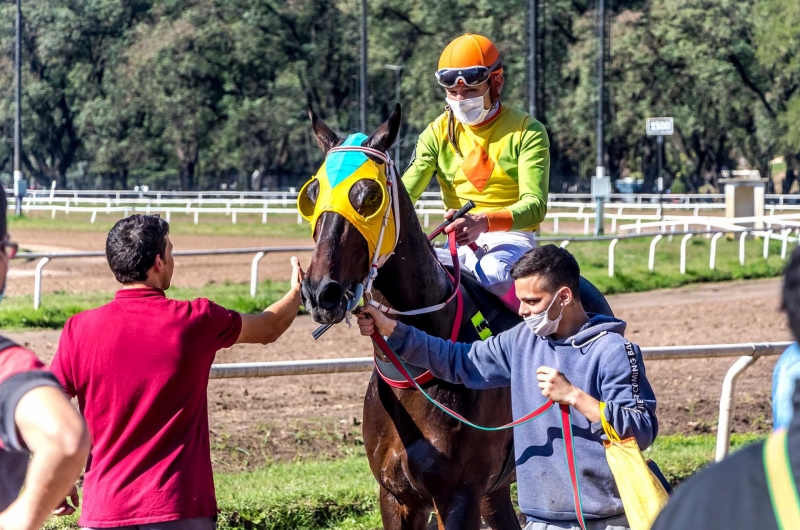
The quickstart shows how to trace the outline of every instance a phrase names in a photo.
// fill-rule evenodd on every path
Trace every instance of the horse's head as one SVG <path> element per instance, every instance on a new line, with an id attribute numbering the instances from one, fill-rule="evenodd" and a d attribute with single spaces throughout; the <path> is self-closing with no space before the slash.
<path id="1" fill-rule="evenodd" d="M 362 146 L 385 154 L 396 138 L 401 120 L 400 106 L 396 105 L 389 119 L 368 137 L 362 134 L 354 134 L 345 139 L 341 138 L 309 109 L 309 115 L 318 144 L 326 155 L 325 162 L 314 177 L 301 189 L 298 199 L 299 212 L 312 223 L 312 233 L 316 244 L 302 289 L 303 302 L 316 322 L 327 324 L 340 322 L 345 317 L 347 300 L 346 293 L 354 293 L 358 284 L 365 280 L 376 252 L 381 255 L 390 253 L 395 243 L 394 218 L 389 219 L 391 224 L 385 231 L 383 241 L 379 241 L 380 229 L 390 203 L 390 192 L 387 188 L 387 166 L 380 158 L 358 151 L 331 150 L 337 147 Z"/>

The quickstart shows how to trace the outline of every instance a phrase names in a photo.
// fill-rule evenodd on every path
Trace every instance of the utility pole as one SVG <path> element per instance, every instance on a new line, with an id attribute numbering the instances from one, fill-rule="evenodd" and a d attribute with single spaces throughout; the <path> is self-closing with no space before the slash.
<path id="1" fill-rule="evenodd" d="M 529 93 L 529 114 L 536 119 L 538 109 L 536 104 L 537 86 L 537 49 L 536 45 L 537 41 L 537 0 L 529 0 Z"/>
<path id="2" fill-rule="evenodd" d="M 605 176 L 604 160 L 604 141 L 603 137 L 604 127 L 603 119 L 604 103 L 604 81 L 605 39 L 605 5 L 604 0 L 599 0 L 599 6 L 598 45 L 599 52 L 598 59 L 598 95 L 597 138 L 597 154 L 596 159 L 597 173 L 597 177 L 601 177 Z"/>
<path id="3" fill-rule="evenodd" d="M 383 67 L 395 72 L 395 77 L 396 99 L 397 103 L 400 103 L 401 93 L 401 85 L 400 81 L 401 72 L 405 66 L 401 65 L 396 65 L 388 64 Z M 398 137 L 395 143 L 395 149 L 394 160 L 399 172 L 400 156 L 401 156 L 400 149 L 400 137 Z"/>
<path id="4" fill-rule="evenodd" d="M 605 0 L 598 0 L 599 4 L 598 37 L 598 95 L 597 138 L 596 177 L 595 184 L 598 189 L 607 189 L 610 193 L 610 183 L 605 175 L 604 159 L 603 118 L 604 96 L 605 27 Z M 594 193 L 596 205 L 595 235 L 602 235 L 604 231 L 604 207 L 605 197 L 599 193 Z"/>
<path id="5" fill-rule="evenodd" d="M 367 134 L 367 78 L 367 0 L 361 0 L 361 53 L 360 76 L 360 122 L 361 132 Z"/>
<path id="6" fill-rule="evenodd" d="M 17 0 L 16 21 L 15 66 L 15 116 L 14 139 L 14 174 L 15 212 L 16 215 L 21 215 L 22 211 L 22 198 L 26 185 L 21 170 L 21 70 L 21 29 L 22 21 L 21 4 L 22 0 Z"/>

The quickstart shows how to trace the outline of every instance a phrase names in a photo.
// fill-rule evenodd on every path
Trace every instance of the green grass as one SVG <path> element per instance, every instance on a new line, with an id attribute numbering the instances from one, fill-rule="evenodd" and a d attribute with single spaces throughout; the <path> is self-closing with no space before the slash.
<path id="1" fill-rule="evenodd" d="M 378 506 L 378 487 L 371 473 L 365 456 L 353 456 L 338 460 L 326 461 L 304 461 L 276 464 L 251 472 L 231 474 L 217 474 L 215 478 L 220 514 L 219 529 L 265 530 L 304 529 L 367 530 L 381 528 Z M 674 435 L 658 438 L 654 446 L 646 452 L 646 456 L 655 460 L 672 483 L 679 482 L 712 460 L 715 442 L 713 435 L 688 436 Z M 45 527 L 49 530 L 77 528 L 77 516 L 62 519 L 51 519 Z M 733 434 L 732 445 L 735 449 L 764 438 L 763 436 Z"/>
<path id="2" fill-rule="evenodd" d="M 261 215 L 239 214 L 235 225 L 231 222 L 231 218 L 223 214 L 200 214 L 198 225 L 194 224 L 192 215 L 172 214 L 170 221 L 170 229 L 172 234 L 185 235 L 267 237 L 308 238 L 311 245 L 309 224 L 304 219 L 301 224 L 296 224 L 296 215 L 271 214 L 267 224 L 261 224 Z M 54 220 L 48 215 L 41 215 L 41 211 L 18 217 L 9 214 L 9 231 L 12 235 L 16 229 L 76 232 L 98 232 L 107 233 L 118 220 L 122 218 L 122 213 L 115 212 L 111 214 L 99 213 L 95 223 L 90 223 L 91 213 L 73 213 L 67 216 L 59 212 Z"/>
<path id="3" fill-rule="evenodd" d="M 658 242 L 655 259 L 655 270 L 651 273 L 648 269 L 649 246 L 652 238 L 620 240 L 615 249 L 615 277 L 608 277 L 608 242 L 571 242 L 567 248 L 574 254 L 581 267 L 582 274 L 605 294 L 646 291 L 661 288 L 673 288 L 693 283 L 777 277 L 782 274 L 785 263 L 780 257 L 781 243 L 773 240 L 770 244 L 768 260 L 763 259 L 763 239 L 746 240 L 745 265 L 740 267 L 738 259 L 739 245 L 738 239 L 729 240 L 724 236 L 717 241 L 716 270 L 709 270 L 710 241 L 702 236 L 695 236 L 687 243 L 687 272 L 682 276 L 679 269 L 681 236 L 676 236 L 672 242 L 665 238 Z M 790 242 L 788 252 L 794 248 Z"/>
<path id="4" fill-rule="evenodd" d="M 68 318 L 81 311 L 97 307 L 110 301 L 114 297 L 113 293 L 84 293 L 78 294 L 61 292 L 43 294 L 42 307 L 39 311 L 32 309 L 32 296 L 18 296 L 6 297 L 0 307 L 0 329 L 13 330 L 42 328 L 49 329 L 61 329 Z M 171 288 L 166 293 L 171 299 L 188 300 L 200 297 L 208 298 L 227 308 L 243 313 L 257 313 L 263 311 L 267 306 L 281 298 L 289 290 L 289 282 L 264 281 L 259 284 L 256 298 L 251 298 L 249 291 L 249 284 L 237 283 L 211 284 L 200 289 L 182 288 Z"/>
<path id="5" fill-rule="evenodd" d="M 672 435 L 658 437 L 655 444 L 645 452 L 645 457 L 655 461 L 671 484 L 677 484 L 713 460 L 716 444 L 716 436 L 711 434 L 686 436 L 682 435 Z M 754 434 L 732 434 L 731 441 L 732 452 L 750 444 L 764 439 L 766 435 Z"/>

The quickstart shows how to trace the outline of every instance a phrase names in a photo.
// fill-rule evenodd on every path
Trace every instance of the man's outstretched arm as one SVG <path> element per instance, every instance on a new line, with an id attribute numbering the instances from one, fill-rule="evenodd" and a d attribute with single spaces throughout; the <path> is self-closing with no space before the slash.
<path id="1" fill-rule="evenodd" d="M 388 338 L 388 344 L 401 357 L 410 364 L 430 370 L 435 377 L 456 384 L 462 384 L 470 388 L 483 389 L 509 386 L 511 377 L 510 358 L 510 347 L 507 334 L 501 334 L 471 344 L 455 342 L 428 335 L 421 331 L 388 318 L 375 308 L 368 305 L 360 308 L 357 314 L 359 328 L 362 335 L 371 336 L 375 331 Z"/>
<path id="2" fill-rule="evenodd" d="M 242 324 L 240 333 L 236 343 L 252 343 L 269 344 L 275 342 L 289 327 L 296 317 L 301 304 L 300 285 L 304 276 L 304 273 L 296 257 L 292 257 L 291 261 L 292 265 L 291 287 L 288 293 L 280 300 L 271 305 L 263 312 L 257 315 L 242 315 Z"/>
<path id="3" fill-rule="evenodd" d="M 28 391 L 19 399 L 14 412 L 17 433 L 13 433 L 33 455 L 30 462 L 23 492 L 0 516 L 0 530 L 38 530 L 53 511 L 63 503 L 65 498 L 71 491 L 82 470 L 90 449 L 90 438 L 83 420 L 61 390 L 53 386 L 38 386 Z"/>

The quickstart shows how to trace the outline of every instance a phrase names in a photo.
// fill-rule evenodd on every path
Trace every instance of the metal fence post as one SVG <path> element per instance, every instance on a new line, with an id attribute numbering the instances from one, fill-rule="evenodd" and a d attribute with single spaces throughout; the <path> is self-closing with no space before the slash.
<path id="1" fill-rule="evenodd" d="M 786 228 L 782 230 L 783 237 L 781 249 L 781 260 L 785 260 L 787 252 L 788 246 L 789 235 L 791 232 L 791 228 L 787 229 Z"/>
<path id="2" fill-rule="evenodd" d="M 35 271 L 34 297 L 33 304 L 34 310 L 38 310 L 41 305 L 41 294 L 42 282 L 43 270 L 46 264 L 50 261 L 50 257 L 43 257 L 37 264 Z"/>
<path id="3" fill-rule="evenodd" d="M 658 233 L 653 239 L 650 245 L 648 263 L 648 268 L 650 272 L 654 272 L 655 257 L 655 253 L 657 244 L 664 236 Z"/>
<path id="4" fill-rule="evenodd" d="M 682 239 L 681 243 L 680 252 L 680 272 L 682 275 L 686 273 L 686 248 L 688 241 L 692 238 L 693 234 L 686 234 Z"/>
<path id="5" fill-rule="evenodd" d="M 772 229 L 769 229 L 766 234 L 765 239 L 764 237 L 763 254 L 763 259 L 768 259 L 769 249 L 769 245 L 773 231 Z"/>
<path id="6" fill-rule="evenodd" d="M 740 266 L 744 266 L 745 260 L 745 239 L 748 233 L 746 230 L 741 233 L 740 237 L 739 250 L 739 256 Z"/>
<path id="7" fill-rule="evenodd" d="M 715 461 L 719 462 L 727 456 L 729 448 L 731 425 L 731 420 L 734 404 L 734 396 L 736 380 L 743 372 L 758 359 L 754 356 L 742 356 L 733 364 L 726 374 L 723 382 L 721 395 Z"/>
<path id="8" fill-rule="evenodd" d="M 615 264 L 614 262 L 615 254 L 614 256 L 615 247 L 620 240 L 615 238 L 610 242 L 608 252 L 608 273 L 609 277 L 614 277 L 614 268 Z"/>
<path id="9" fill-rule="evenodd" d="M 256 296 L 258 280 L 259 264 L 260 260 L 267 254 L 262 251 L 256 254 L 252 260 L 251 271 L 250 293 L 252 297 Z"/>
<path id="10" fill-rule="evenodd" d="M 717 242 L 724 234 L 720 232 L 713 235 L 711 243 L 709 266 L 710 270 L 714 270 L 715 268 Z"/>

